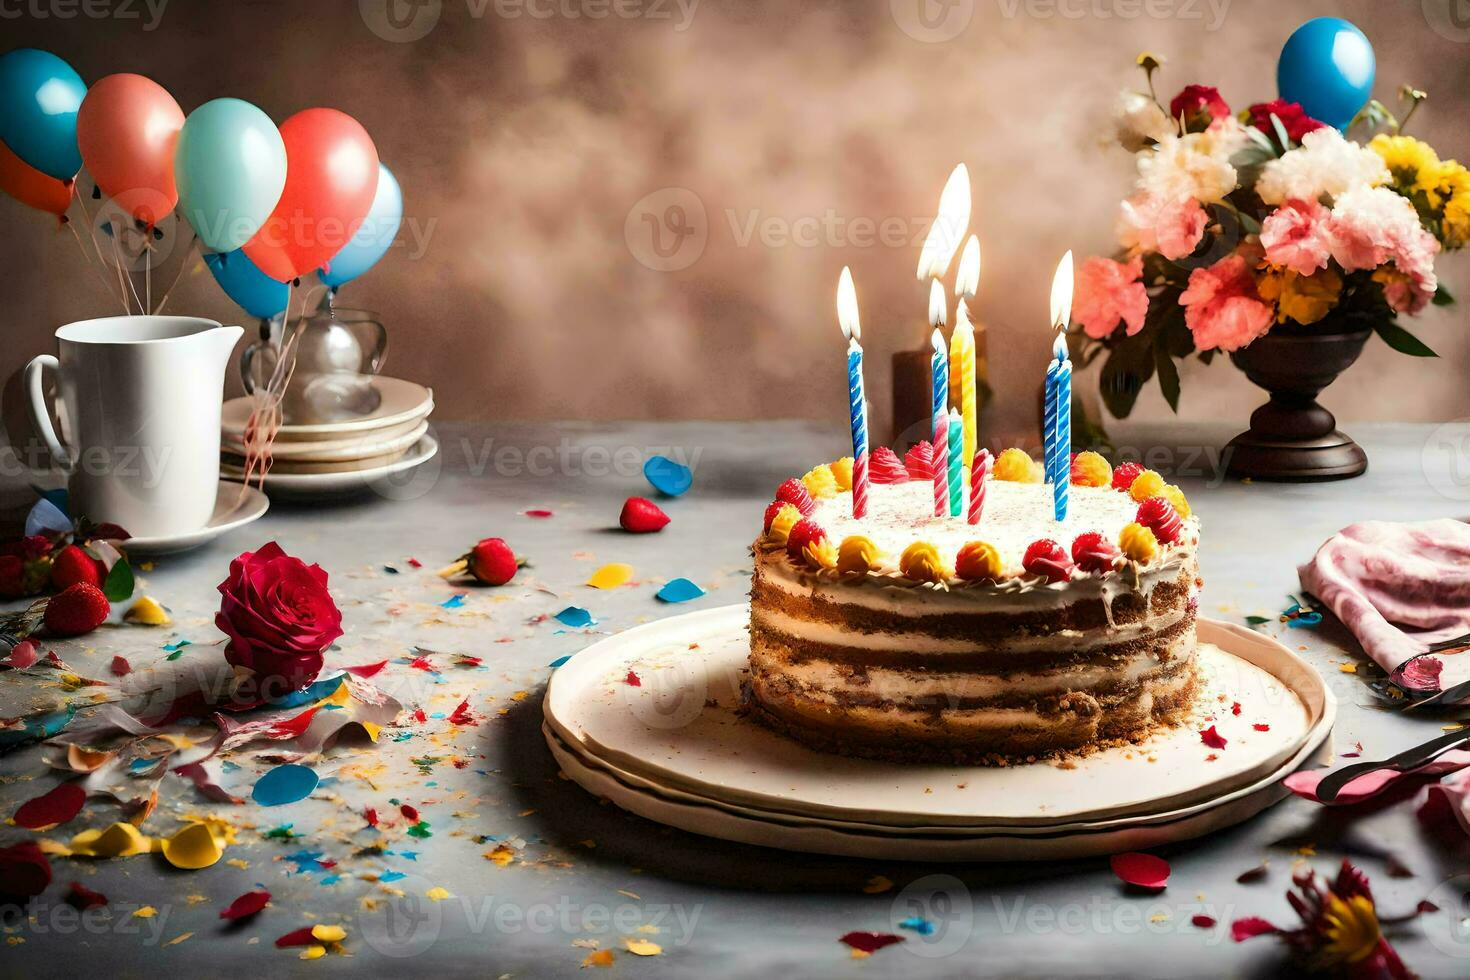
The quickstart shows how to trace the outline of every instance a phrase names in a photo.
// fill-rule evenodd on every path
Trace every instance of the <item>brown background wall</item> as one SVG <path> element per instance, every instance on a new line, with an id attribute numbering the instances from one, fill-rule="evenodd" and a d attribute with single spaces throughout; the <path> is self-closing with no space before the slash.
<path id="1" fill-rule="evenodd" d="M 343 303 L 380 310 L 392 334 L 388 372 L 434 386 L 443 419 L 846 417 L 833 291 L 842 264 L 853 266 L 863 307 L 873 400 L 882 418 L 888 403 L 887 354 L 924 338 L 925 289 L 913 277 L 920 241 L 947 172 L 959 160 L 970 165 L 985 259 L 978 308 L 989 329 L 999 431 L 1026 426 L 1046 355 L 1046 288 L 1059 253 L 1110 251 L 1112 219 L 1130 173 L 1130 157 L 1106 141 L 1116 93 L 1139 82 L 1132 58 L 1142 48 L 1167 56 L 1162 97 L 1193 81 L 1217 84 L 1235 107 L 1274 96 L 1275 55 L 1292 28 L 1310 16 L 1339 13 L 1356 21 L 1376 44 L 1381 99 L 1406 80 L 1432 92 L 1413 128 L 1448 156 L 1470 154 L 1470 31 L 1434 15 L 1456 0 L 1325 2 L 1211 0 L 927 0 L 940 25 L 929 34 L 913 16 L 923 0 L 824 2 L 683 0 L 436 0 L 398 7 L 419 17 L 400 33 L 382 16 L 386 0 L 287 2 L 168 0 L 156 20 L 140 0 L 92 0 L 94 17 L 63 0 L 6 0 L 3 46 L 38 45 L 62 55 L 89 81 L 118 70 L 147 73 L 170 90 L 186 110 L 228 94 L 255 102 L 278 121 L 312 104 L 338 107 L 362 121 L 405 189 L 406 219 L 399 243 L 375 270 L 343 292 Z M 70 237 L 40 214 L 0 200 L 0 276 L 7 341 L 0 350 L 0 377 L 52 345 L 48 334 L 59 323 L 112 311 Z M 1379 341 L 1327 399 L 1344 418 L 1446 419 L 1470 414 L 1465 313 L 1430 310 L 1417 332 L 1445 356 L 1427 364 L 1392 354 Z M 1233 369 L 1186 368 L 1183 416 L 1243 418 L 1259 396 Z M 181 285 L 169 310 L 239 321 L 201 265 Z M 646 221 L 676 217 L 681 204 L 689 234 L 661 272 Z M 1470 263 L 1456 254 L 1440 265 L 1447 286 L 1470 299 Z M 1138 414 L 1158 418 L 1169 411 L 1151 387 Z"/>

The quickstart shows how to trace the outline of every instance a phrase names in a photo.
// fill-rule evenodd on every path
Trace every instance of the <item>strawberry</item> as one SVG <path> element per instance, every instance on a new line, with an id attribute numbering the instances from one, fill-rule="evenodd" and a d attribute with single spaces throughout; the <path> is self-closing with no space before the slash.
<path id="1" fill-rule="evenodd" d="M 1111 483 L 1113 489 L 1125 492 L 1129 490 L 1134 480 L 1144 471 L 1144 467 L 1139 463 L 1135 462 L 1123 462 L 1114 468 Z"/>
<path id="2" fill-rule="evenodd" d="M 81 581 L 71 585 L 47 601 L 44 613 L 44 623 L 49 632 L 54 635 L 64 637 L 83 635 L 96 629 L 108 617 L 110 606 L 104 594 L 95 586 Z"/>
<path id="3" fill-rule="evenodd" d="M 1104 573 L 1112 570 L 1122 553 L 1115 544 L 1097 532 L 1085 532 L 1077 537 L 1073 542 L 1071 550 L 1072 559 L 1080 570 L 1095 573 Z"/>
<path id="4" fill-rule="evenodd" d="M 1051 583 L 1066 581 L 1071 578 L 1074 566 L 1066 551 L 1056 541 L 1049 539 L 1039 539 L 1028 546 L 1023 559 L 1023 567 L 1030 574 L 1044 577 Z"/>
<path id="5" fill-rule="evenodd" d="M 100 588 L 104 580 L 105 574 L 102 564 L 77 545 L 69 543 L 53 556 L 50 572 L 50 584 L 54 590 L 61 591 L 73 584 L 81 582 Z"/>
<path id="6" fill-rule="evenodd" d="M 668 515 L 649 499 L 635 496 L 627 499 L 622 509 L 619 520 L 620 526 L 629 533 L 650 533 L 659 531 L 671 521 Z"/>
<path id="7" fill-rule="evenodd" d="M 775 500 L 793 504 L 805 516 L 809 516 L 815 508 L 815 502 L 805 485 L 800 479 L 792 478 L 784 482 L 776 491 Z"/>
<path id="8" fill-rule="evenodd" d="M 773 522 L 775 518 L 783 507 L 787 506 L 787 502 L 779 500 L 774 500 L 767 508 L 764 514 L 763 521 L 763 526 L 764 532 L 769 533 Z"/>
<path id="9" fill-rule="evenodd" d="M 870 481 L 875 484 L 893 484 L 907 482 L 910 477 L 907 469 L 890 447 L 880 446 L 873 450 L 869 467 Z"/>
<path id="10" fill-rule="evenodd" d="M 11 599 L 18 598 L 26 594 L 24 585 L 25 569 L 23 560 L 18 555 L 6 554 L 0 556 L 0 599 Z"/>
<path id="11" fill-rule="evenodd" d="M 1151 531 L 1160 544 L 1171 544 L 1178 541 L 1182 530 L 1182 521 L 1172 503 L 1163 496 L 1149 497 L 1139 505 L 1135 521 Z"/>
<path id="12" fill-rule="evenodd" d="M 788 535 L 787 544 L 787 554 L 794 560 L 802 560 L 805 548 L 810 544 L 826 538 L 826 533 L 815 521 L 804 519 L 794 524 Z"/>
<path id="13" fill-rule="evenodd" d="M 499 586 L 507 583 L 513 578 L 521 563 L 506 542 L 499 538 L 486 538 L 478 542 L 466 557 L 468 569 L 475 579 L 484 584 Z"/>
<path id="14" fill-rule="evenodd" d="M 921 441 L 912 447 L 905 455 L 904 462 L 910 479 L 917 480 L 932 480 L 934 476 L 933 446 L 927 441 Z"/>
<path id="15" fill-rule="evenodd" d="M 37 534 L 13 539 L 0 543 L 0 555 L 13 555 L 28 561 L 47 556 L 52 551 L 52 541 L 44 535 Z"/>

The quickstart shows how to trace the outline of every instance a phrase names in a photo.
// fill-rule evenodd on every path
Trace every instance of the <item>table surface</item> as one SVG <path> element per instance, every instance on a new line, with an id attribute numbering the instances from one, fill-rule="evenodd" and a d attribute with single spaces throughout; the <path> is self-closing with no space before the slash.
<path id="1" fill-rule="evenodd" d="M 547 977 L 579 975 L 592 941 L 616 951 L 615 971 L 650 976 L 713 976 L 1214 975 L 1269 974 L 1283 962 L 1273 939 L 1232 944 L 1228 924 L 1246 914 L 1292 923 L 1284 892 L 1301 861 L 1329 873 L 1345 855 L 1368 871 L 1383 914 L 1410 910 L 1431 893 L 1445 910 L 1399 928 L 1395 945 L 1422 976 L 1463 976 L 1470 967 L 1470 936 L 1453 928 L 1470 884 L 1470 839 L 1429 835 L 1416 820 L 1413 796 L 1367 813 L 1329 811 L 1293 797 L 1234 829 L 1163 849 L 1174 870 L 1167 891 L 1145 896 L 1123 889 L 1103 859 L 1048 864 L 930 866 L 785 853 L 702 838 L 629 816 L 560 777 L 540 734 L 540 697 L 552 663 L 607 634 L 674 613 L 744 600 L 749 572 L 748 546 L 773 486 L 844 449 L 839 429 L 802 424 L 612 424 L 437 426 L 442 459 L 390 494 L 329 503 L 276 502 L 264 520 L 191 553 L 158 560 L 141 585 L 170 608 L 176 622 L 165 629 L 117 626 L 54 647 L 80 674 L 102 678 L 118 653 L 139 667 L 167 656 L 162 646 L 187 638 L 186 658 L 218 658 L 215 588 L 233 555 L 271 540 L 328 570 L 347 630 L 328 666 L 392 661 L 374 680 L 428 715 L 376 744 L 331 751 L 316 767 L 329 778 L 309 800 L 272 809 L 207 803 L 183 780 L 169 776 L 145 829 L 166 836 L 186 814 L 220 813 L 240 830 L 224 861 L 199 872 L 177 872 L 155 855 L 105 861 L 55 858 L 56 881 L 25 917 L 7 920 L 0 972 L 35 977 L 91 965 L 125 977 L 169 969 L 231 977 L 338 972 Z M 1120 446 L 1150 447 L 1149 464 L 1174 471 L 1204 523 L 1202 614 L 1229 621 L 1281 612 L 1297 587 L 1295 567 L 1340 526 L 1368 518 L 1405 520 L 1470 514 L 1470 486 L 1440 453 L 1464 428 L 1383 424 L 1354 428 L 1373 464 L 1364 478 L 1321 485 L 1248 484 L 1221 477 L 1218 450 L 1228 431 L 1197 428 L 1116 432 Z M 1365 758 L 1386 756 L 1439 733 L 1446 717 L 1410 718 L 1378 709 L 1362 678 L 1339 668 L 1356 660 L 1350 639 L 1334 627 L 1290 629 L 1275 621 L 1265 627 L 1317 666 L 1340 703 L 1335 744 L 1362 743 Z M 648 492 L 640 462 L 653 452 L 681 456 L 695 467 L 695 489 L 665 506 L 673 522 L 658 535 L 628 536 L 615 528 L 623 498 Z M 457 587 L 433 573 L 483 536 L 504 536 L 531 564 L 503 589 Z M 35 746 L 5 756 L 0 811 L 6 815 L 53 782 Z M 272 940 L 312 922 L 343 923 L 350 954 L 303 964 Z M 850 930 L 889 931 L 916 910 L 941 926 L 857 963 L 837 938 Z M 237 895 L 262 885 L 275 895 L 269 910 L 230 928 L 217 915 Z M 666 607 L 653 598 L 659 582 L 686 575 L 710 591 L 688 607 Z M 592 569 L 613 560 L 634 565 L 636 583 L 609 592 L 583 586 Z M 110 910 L 78 917 L 60 898 L 71 880 L 108 895 Z M 115 806 L 96 800 L 52 839 L 118 819 Z M 591 609 L 599 624 L 584 634 L 546 617 L 571 604 Z M 266 765 L 245 755 L 224 783 L 243 796 Z M 394 800 L 414 804 L 433 831 L 428 839 L 408 837 Z M 9 672 L 0 689 L 35 703 L 37 678 Z M 637 958 L 623 949 L 627 937 L 657 941 L 663 954 Z M 466 698 L 480 725 L 456 727 L 443 718 Z M 406 666 L 415 646 L 433 650 L 434 675 Z M 482 857 L 501 842 L 516 854 L 506 867 Z M 1266 880 L 1240 885 L 1237 875 L 1266 860 Z M 483 658 L 482 668 L 453 666 L 455 651 Z M 285 823 L 301 836 L 286 842 L 263 834 Z M 0 829 L 5 845 L 34 835 L 13 826 Z M 363 879 L 386 870 L 406 875 L 390 884 Z M 365 807 L 384 815 L 378 831 L 366 827 Z M 1214 917 L 1213 929 L 1191 924 L 1196 913 Z M 436 903 L 422 896 L 436 887 L 452 896 Z M 465 591 L 462 607 L 440 606 Z M 1413 876 L 1390 876 L 1395 861 Z"/>

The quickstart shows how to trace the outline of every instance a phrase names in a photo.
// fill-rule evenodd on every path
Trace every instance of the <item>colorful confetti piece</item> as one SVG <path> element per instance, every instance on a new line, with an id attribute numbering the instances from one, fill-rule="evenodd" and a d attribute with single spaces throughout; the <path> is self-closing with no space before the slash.
<path id="1" fill-rule="evenodd" d="M 256 783 L 252 791 L 252 799 L 261 806 L 273 806 L 289 804 L 305 799 L 317 788 L 319 778 L 316 772 L 308 766 L 296 764 L 284 764 L 267 771 Z"/>
<path id="2" fill-rule="evenodd" d="M 596 570 L 585 584 L 591 587 L 599 589 L 612 589 L 623 585 L 630 581 L 634 573 L 633 566 L 622 563 L 610 563 Z"/>
<path id="3" fill-rule="evenodd" d="M 648 482 L 658 491 L 666 496 L 677 497 L 687 492 L 692 484 L 692 471 L 687 467 L 661 455 L 656 455 L 646 461 L 643 471 Z"/>
<path id="4" fill-rule="evenodd" d="M 676 578 L 668 582 L 655 594 L 659 600 L 669 603 L 681 603 L 700 598 L 706 594 L 705 590 L 687 578 Z"/>

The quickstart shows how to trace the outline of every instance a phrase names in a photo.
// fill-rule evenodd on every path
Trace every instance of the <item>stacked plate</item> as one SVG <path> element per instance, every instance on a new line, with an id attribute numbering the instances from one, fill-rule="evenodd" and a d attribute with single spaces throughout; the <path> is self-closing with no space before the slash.
<path id="1" fill-rule="evenodd" d="M 814 752 L 743 717 L 738 707 L 747 648 L 747 605 L 708 610 L 639 627 L 595 644 L 555 671 L 545 699 L 543 733 L 562 770 L 586 789 L 642 816 L 700 834 L 779 848 L 870 858 L 913 860 L 1048 860 L 1111 853 L 1193 838 L 1246 819 L 1287 795 L 1281 781 L 1292 771 L 1324 761 L 1336 708 L 1316 671 L 1274 640 L 1233 625 L 1200 620 L 1202 691 L 1193 721 L 1138 746 L 1109 749 L 1074 761 L 997 768 L 883 763 Z M 1204 744 L 1200 731 L 1211 724 L 1226 741 L 1224 750 Z"/>
<path id="2" fill-rule="evenodd" d="M 438 444 L 428 432 L 428 418 L 434 406 L 432 391 L 420 385 L 399 379 L 379 377 L 372 382 L 380 397 L 377 409 L 364 416 L 322 423 L 282 425 L 271 449 L 272 462 L 265 480 L 265 488 L 306 492 L 338 493 L 368 486 L 375 480 L 420 466 L 437 453 Z M 221 470 L 225 479 L 244 479 L 245 430 L 253 408 L 252 398 L 242 397 L 225 402 L 222 415 Z"/>

